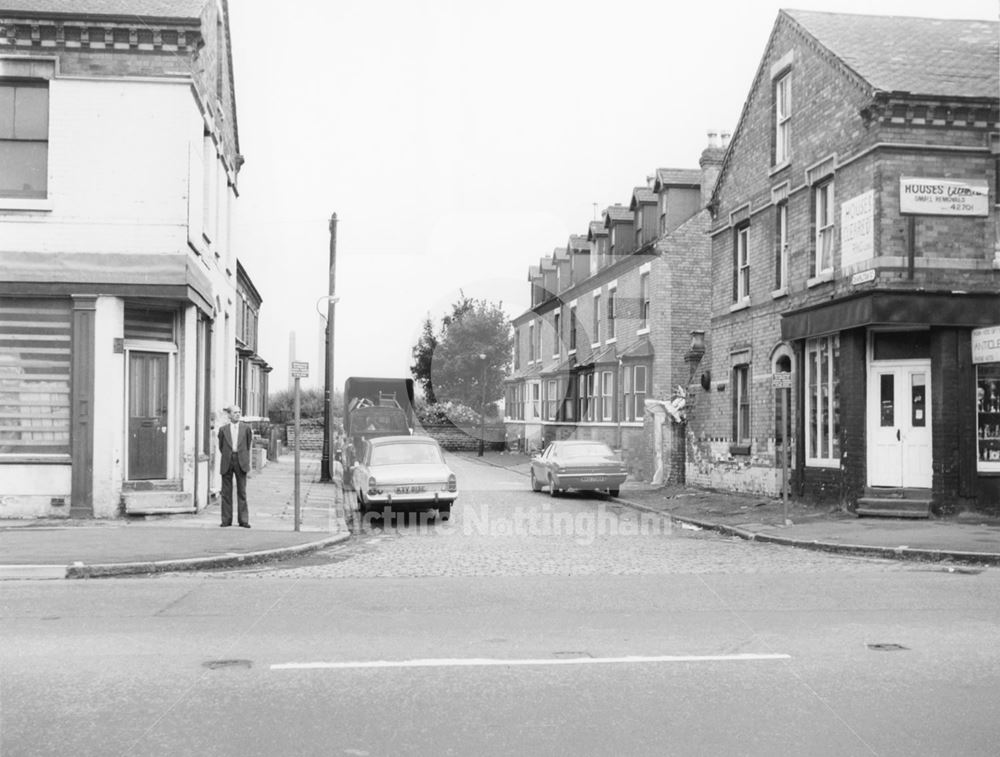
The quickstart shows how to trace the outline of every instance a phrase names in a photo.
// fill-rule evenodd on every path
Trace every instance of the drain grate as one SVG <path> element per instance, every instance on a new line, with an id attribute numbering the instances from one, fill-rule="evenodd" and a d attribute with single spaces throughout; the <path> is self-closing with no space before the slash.
<path id="1" fill-rule="evenodd" d="M 908 650 L 908 648 L 898 643 L 870 643 L 866 645 L 870 650 L 877 651 L 897 651 Z"/>
<path id="2" fill-rule="evenodd" d="M 212 660 L 203 663 L 203 666 L 213 670 L 227 668 L 246 668 L 248 669 L 252 667 L 252 661 L 245 659 L 223 659 L 221 660 Z"/>

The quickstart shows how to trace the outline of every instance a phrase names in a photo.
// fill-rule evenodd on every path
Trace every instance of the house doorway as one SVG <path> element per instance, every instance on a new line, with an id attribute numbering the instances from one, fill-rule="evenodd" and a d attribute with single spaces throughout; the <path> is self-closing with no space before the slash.
<path id="1" fill-rule="evenodd" d="M 130 351 L 128 362 L 128 480 L 147 480 L 166 479 L 168 470 L 169 406 L 169 353 Z"/>

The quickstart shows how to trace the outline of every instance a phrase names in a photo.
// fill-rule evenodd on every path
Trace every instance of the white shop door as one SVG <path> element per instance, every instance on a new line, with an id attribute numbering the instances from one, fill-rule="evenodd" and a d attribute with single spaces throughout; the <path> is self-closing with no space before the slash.
<path id="1" fill-rule="evenodd" d="M 868 396 L 868 471 L 869 487 L 930 488 L 932 484 L 932 435 L 930 413 L 930 361 L 907 361 L 903 363 L 871 362 Z"/>

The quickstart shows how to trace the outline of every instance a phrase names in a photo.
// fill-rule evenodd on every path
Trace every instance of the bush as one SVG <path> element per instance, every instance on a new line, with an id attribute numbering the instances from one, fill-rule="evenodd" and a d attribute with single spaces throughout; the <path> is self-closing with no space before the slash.
<path id="1" fill-rule="evenodd" d="M 451 423 L 457 426 L 468 426 L 480 423 L 480 414 L 468 406 L 455 402 L 450 401 L 424 405 L 418 409 L 417 413 L 420 423 L 428 425 L 437 425 Z"/>
<path id="2" fill-rule="evenodd" d="M 288 423 L 294 419 L 294 390 L 284 390 L 269 395 L 269 417 L 272 422 L 279 423 Z M 300 391 L 300 418 L 324 420 L 324 407 L 325 393 L 322 388 L 308 388 Z M 335 419 L 342 417 L 342 405 L 337 395 L 334 399 L 333 415 Z"/>

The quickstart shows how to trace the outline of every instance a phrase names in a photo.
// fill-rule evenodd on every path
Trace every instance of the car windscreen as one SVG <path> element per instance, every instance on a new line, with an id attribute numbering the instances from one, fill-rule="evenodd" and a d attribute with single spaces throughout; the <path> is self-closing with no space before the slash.
<path id="1" fill-rule="evenodd" d="M 569 459 L 573 458 L 592 457 L 613 457 L 614 453 L 607 445 L 597 443 L 593 444 L 580 444 L 568 445 L 556 450 L 555 451 L 559 457 Z"/>
<path id="2" fill-rule="evenodd" d="M 439 448 L 436 444 L 405 442 L 404 443 L 375 445 L 371 451 L 370 465 L 425 464 L 435 464 L 444 462 Z"/>

